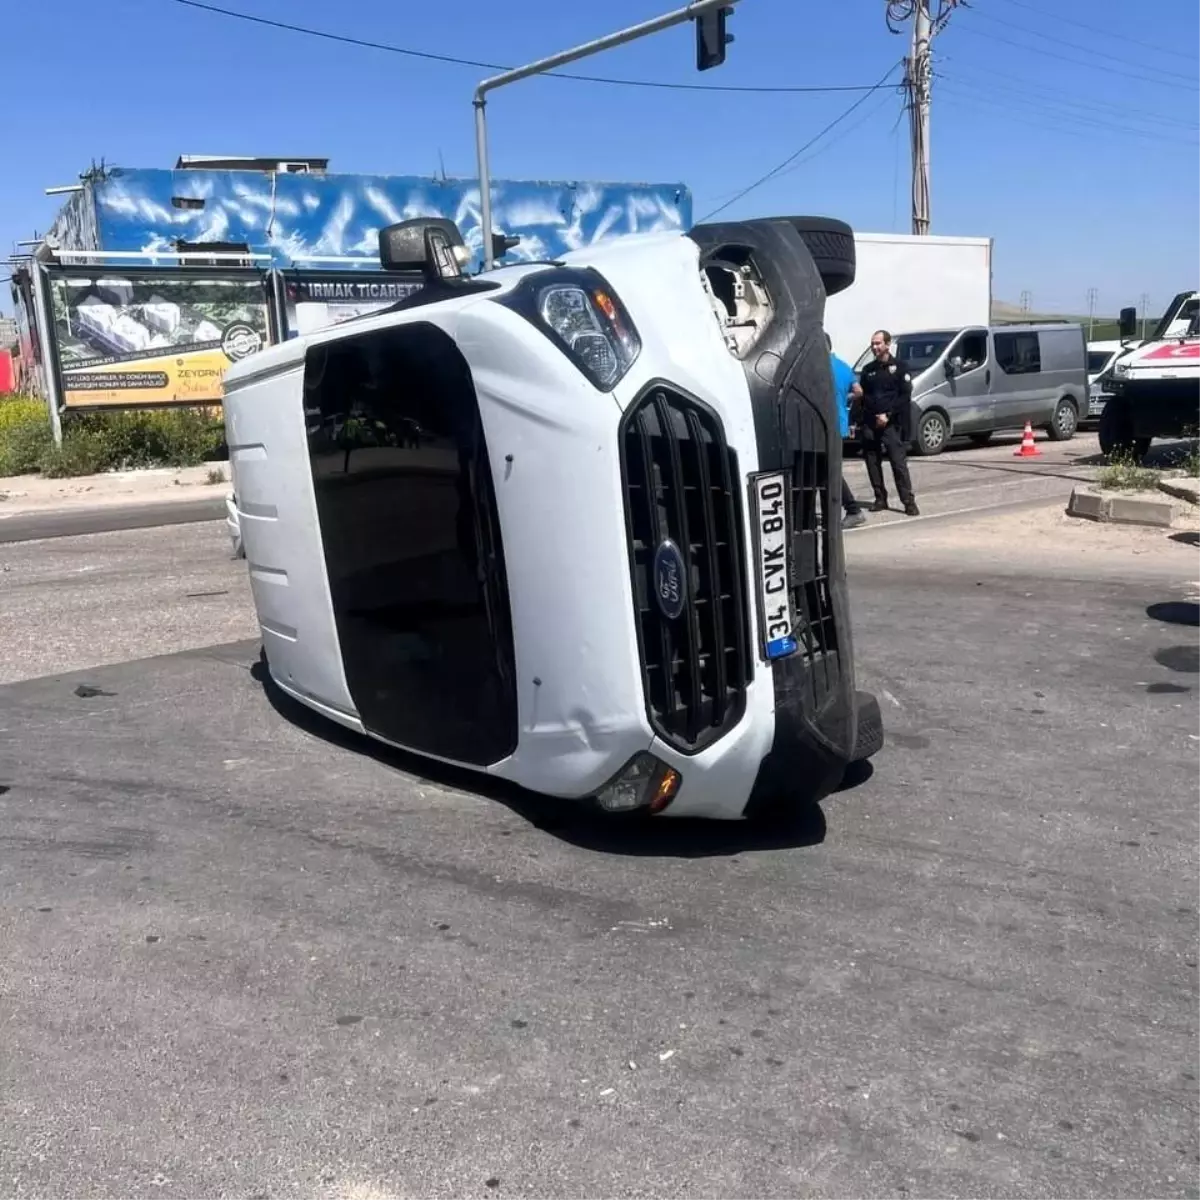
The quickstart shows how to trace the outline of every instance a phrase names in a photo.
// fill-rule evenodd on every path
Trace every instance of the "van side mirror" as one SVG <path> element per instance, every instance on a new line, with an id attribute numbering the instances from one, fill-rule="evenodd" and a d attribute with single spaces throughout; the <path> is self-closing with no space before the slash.
<path id="1" fill-rule="evenodd" d="M 404 272 L 420 272 L 429 282 L 461 276 L 463 267 L 471 258 L 460 232 L 454 222 L 443 218 L 416 218 L 384 227 L 379 234 L 379 254 L 382 267 L 385 271 Z"/>
<path id="2" fill-rule="evenodd" d="M 1119 336 L 1122 341 L 1129 341 L 1135 336 L 1137 329 L 1137 310 L 1133 307 L 1125 307 L 1120 310 L 1119 317 Z"/>
<path id="3" fill-rule="evenodd" d="M 498 260 L 504 257 L 508 251 L 519 245 L 522 239 L 520 235 L 509 235 L 493 232 L 492 237 L 492 243 L 493 259 Z"/>

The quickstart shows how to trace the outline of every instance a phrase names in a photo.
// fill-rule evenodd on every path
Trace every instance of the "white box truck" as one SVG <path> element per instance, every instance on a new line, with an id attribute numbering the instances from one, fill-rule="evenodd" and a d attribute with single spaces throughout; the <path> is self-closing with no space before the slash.
<path id="1" fill-rule="evenodd" d="M 882 328 L 895 333 L 918 330 L 956 329 L 970 325 L 988 326 L 991 319 L 992 289 L 992 238 L 954 237 L 855 233 L 857 264 L 854 285 L 828 298 L 824 323 L 836 353 L 853 366 L 868 349 L 872 331 Z"/>

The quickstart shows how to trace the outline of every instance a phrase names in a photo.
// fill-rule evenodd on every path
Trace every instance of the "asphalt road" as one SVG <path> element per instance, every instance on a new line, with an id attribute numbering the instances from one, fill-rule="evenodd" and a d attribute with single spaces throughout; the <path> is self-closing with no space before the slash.
<path id="1" fill-rule="evenodd" d="M 1064 503 L 1074 488 L 1092 482 L 1104 465 L 1095 433 L 1081 433 L 1068 442 L 1053 443 L 1041 432 L 1036 437 L 1037 457 L 1017 458 L 1013 452 L 1020 447 L 1021 435 L 1009 432 L 995 435 L 986 447 L 974 447 L 964 439 L 954 440 L 942 454 L 932 457 L 909 456 L 908 460 L 917 500 L 923 516 L 970 513 L 992 508 L 1061 497 Z M 859 501 L 865 505 L 874 500 L 862 457 L 852 455 L 845 459 L 845 475 Z M 892 510 L 886 514 L 870 514 L 871 524 L 911 520 L 903 515 L 889 464 L 884 463 L 884 477 Z"/>
<path id="2" fill-rule="evenodd" d="M 889 740 L 869 778 L 825 803 L 823 814 L 769 839 L 740 826 L 662 824 L 640 835 L 507 790 L 483 796 L 309 721 L 264 690 L 251 641 L 0 686 L 0 1191 L 13 1197 L 382 1196 L 1197 1196 L 1197 607 L 1168 576 L 1053 578 L 861 557 L 851 560 L 860 680 L 883 697 Z M 238 564 L 217 565 L 219 534 L 210 526 L 213 579 Z M 171 538 L 167 529 L 106 539 Z"/>
<path id="3" fill-rule="evenodd" d="M 257 635 L 245 561 L 234 561 L 223 523 L 204 522 L 0 545 L 0 683 L 106 663 L 115 663 Z"/>

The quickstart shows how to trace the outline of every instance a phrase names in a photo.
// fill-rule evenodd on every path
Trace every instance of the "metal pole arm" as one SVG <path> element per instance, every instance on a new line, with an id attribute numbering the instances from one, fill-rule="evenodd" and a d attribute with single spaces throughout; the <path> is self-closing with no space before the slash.
<path id="1" fill-rule="evenodd" d="M 475 90 L 474 103 L 478 105 L 484 103 L 486 94 L 495 89 L 556 68 L 603 51 L 616 47 L 696 18 L 712 8 L 734 5 L 739 0 L 693 0 L 684 7 L 521 67 L 512 69 L 482 81 Z"/>
<path id="2" fill-rule="evenodd" d="M 474 95 L 475 120 L 480 196 L 483 249 L 485 268 L 490 269 L 495 265 L 492 244 L 490 184 L 485 108 L 487 94 L 501 87 L 554 69 L 699 17 L 710 10 L 735 4 L 739 0 L 692 0 L 686 6 L 606 36 L 486 79 L 477 86 Z"/>

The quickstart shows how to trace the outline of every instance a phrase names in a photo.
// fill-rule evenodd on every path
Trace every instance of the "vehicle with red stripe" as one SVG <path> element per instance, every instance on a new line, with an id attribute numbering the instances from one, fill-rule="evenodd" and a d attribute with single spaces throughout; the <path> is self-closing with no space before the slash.
<path id="1" fill-rule="evenodd" d="M 1153 438 L 1194 436 L 1200 428 L 1200 293 L 1193 291 L 1177 294 L 1147 341 L 1116 360 L 1103 383 L 1106 399 L 1099 430 L 1101 448 L 1105 454 L 1125 453 L 1143 459 Z M 1120 333 L 1122 341 L 1132 339 L 1137 324 L 1135 308 L 1125 308 L 1120 313 Z"/>

